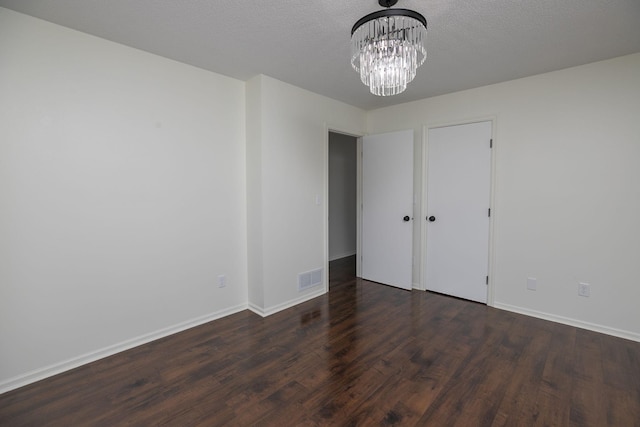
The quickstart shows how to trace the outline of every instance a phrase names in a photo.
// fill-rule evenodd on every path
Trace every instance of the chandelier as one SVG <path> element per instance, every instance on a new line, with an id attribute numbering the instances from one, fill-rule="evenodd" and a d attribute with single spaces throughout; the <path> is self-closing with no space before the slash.
<path id="1" fill-rule="evenodd" d="M 388 8 L 368 14 L 356 22 L 351 31 L 351 63 L 354 69 L 359 72 L 362 82 L 370 88 L 371 93 L 380 96 L 389 96 L 398 94 L 404 91 L 408 83 L 412 81 L 416 74 L 416 69 L 425 62 L 426 54 L 425 44 L 427 32 L 427 26 L 426 19 L 420 13 L 405 9 L 388 9 L 399 0 L 379 0 L 379 5 Z"/>

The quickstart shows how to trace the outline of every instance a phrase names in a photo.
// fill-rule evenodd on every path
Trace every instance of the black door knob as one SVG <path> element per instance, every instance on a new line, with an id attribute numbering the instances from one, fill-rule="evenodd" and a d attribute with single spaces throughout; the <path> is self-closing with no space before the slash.
<path id="1" fill-rule="evenodd" d="M 404 216 L 403 219 L 403 221 L 408 222 L 410 219 L 410 217 L 408 216 Z"/>
<path id="2" fill-rule="evenodd" d="M 431 216 L 427 218 L 429 220 L 427 221 L 434 222 L 436 220 L 435 216 Z"/>

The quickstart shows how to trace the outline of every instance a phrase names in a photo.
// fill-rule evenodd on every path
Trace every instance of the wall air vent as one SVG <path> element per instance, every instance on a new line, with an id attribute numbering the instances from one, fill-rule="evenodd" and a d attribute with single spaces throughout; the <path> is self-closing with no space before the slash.
<path id="1" fill-rule="evenodd" d="M 305 290 L 309 288 L 317 286 L 322 284 L 323 270 L 322 268 L 303 273 L 298 274 L 298 290 L 301 291 Z"/>

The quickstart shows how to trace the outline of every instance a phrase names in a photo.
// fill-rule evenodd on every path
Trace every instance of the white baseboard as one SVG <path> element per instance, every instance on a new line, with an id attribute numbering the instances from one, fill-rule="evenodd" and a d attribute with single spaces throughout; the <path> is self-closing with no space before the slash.
<path id="1" fill-rule="evenodd" d="M 318 290 L 313 292 L 277 305 L 264 309 L 252 303 L 249 303 L 248 309 L 261 316 L 264 317 L 274 314 L 278 312 L 292 307 L 317 297 L 322 295 L 326 293 L 326 290 L 324 286 L 318 288 Z"/>
<path id="2" fill-rule="evenodd" d="M 551 314 L 539 311 L 497 302 L 496 301 L 492 307 L 530 316 L 559 323 L 610 335 L 638 342 L 640 342 L 640 334 L 634 332 L 622 330 L 579 320 Z"/>
<path id="3" fill-rule="evenodd" d="M 330 255 L 329 257 L 329 261 L 333 261 L 339 259 L 351 256 L 356 255 L 356 251 L 354 250 L 355 251 L 351 251 L 344 253 L 336 255 Z"/>
<path id="4" fill-rule="evenodd" d="M 215 312 L 140 336 L 91 352 L 20 375 L 1 382 L 0 383 L 0 394 L 7 392 L 78 367 L 115 354 L 150 342 L 200 325 L 244 310 L 248 308 L 246 304 L 242 304 Z"/>

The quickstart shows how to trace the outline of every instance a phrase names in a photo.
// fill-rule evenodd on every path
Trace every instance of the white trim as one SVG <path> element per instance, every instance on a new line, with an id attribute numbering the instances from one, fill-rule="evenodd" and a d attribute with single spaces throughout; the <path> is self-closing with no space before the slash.
<path id="1" fill-rule="evenodd" d="M 495 301 L 495 295 L 494 278 L 496 270 L 495 267 L 495 232 L 497 223 L 496 219 L 499 215 L 495 205 L 495 196 L 497 192 L 497 157 L 499 146 L 497 142 L 497 129 L 498 123 L 497 116 L 493 115 L 490 119 L 492 123 L 492 144 L 491 157 L 490 196 L 490 206 L 491 212 L 489 224 L 490 224 L 489 235 L 489 244 L 488 275 L 489 277 L 487 285 L 487 306 L 493 306 Z"/>
<path id="2" fill-rule="evenodd" d="M 424 127 L 428 129 L 433 129 L 437 128 L 455 126 L 469 124 L 491 121 L 495 124 L 497 120 L 497 115 L 493 114 L 486 114 L 488 115 L 483 115 L 464 118 L 457 120 L 433 121 L 428 122 Z"/>
<path id="3" fill-rule="evenodd" d="M 426 252 L 426 237 L 427 239 L 426 227 L 423 221 L 426 216 L 427 184 L 426 186 L 428 162 L 427 153 L 427 145 L 428 125 L 423 125 L 422 128 L 421 149 L 422 161 L 420 183 L 421 194 L 420 195 L 420 212 L 418 216 L 419 228 L 419 248 L 418 271 L 418 283 L 414 284 L 414 288 L 424 291 L 426 290 L 425 276 Z"/>
<path id="4" fill-rule="evenodd" d="M 633 332 L 609 327 L 602 325 L 582 321 L 575 319 L 530 309 L 497 302 L 494 302 L 493 307 L 504 310 L 538 318 L 584 329 L 618 337 L 638 342 L 640 342 L 640 334 Z"/>
<path id="5" fill-rule="evenodd" d="M 327 287 L 326 274 L 325 276 L 325 286 L 314 292 L 305 295 L 271 307 L 263 309 L 254 304 L 250 303 L 249 302 L 248 309 L 261 316 L 266 317 L 276 313 L 287 309 L 320 296 L 326 294 L 325 288 Z"/>
<path id="6" fill-rule="evenodd" d="M 362 256 L 361 258 L 362 250 L 362 172 L 363 144 L 363 137 L 358 137 L 356 142 L 357 146 L 356 171 L 356 204 L 357 202 L 356 211 L 356 277 L 362 277 Z"/>
<path id="7" fill-rule="evenodd" d="M 165 328 L 146 334 L 75 357 L 14 377 L 0 383 L 0 394 L 4 393 L 84 365 L 110 356 L 139 346 L 212 321 L 248 309 L 247 304 L 241 304 L 236 306 L 202 316 Z"/>
<path id="8" fill-rule="evenodd" d="M 324 287 L 325 292 L 328 292 L 328 284 L 329 282 L 327 278 L 329 273 L 329 203 L 329 142 L 331 129 L 325 121 L 324 126 L 323 155 L 323 219 L 322 223 L 323 229 L 323 261 L 325 282 Z"/>
<path id="9" fill-rule="evenodd" d="M 248 307 L 249 310 L 258 315 L 262 317 L 266 317 L 262 308 L 257 305 L 253 303 L 249 302 Z"/>

